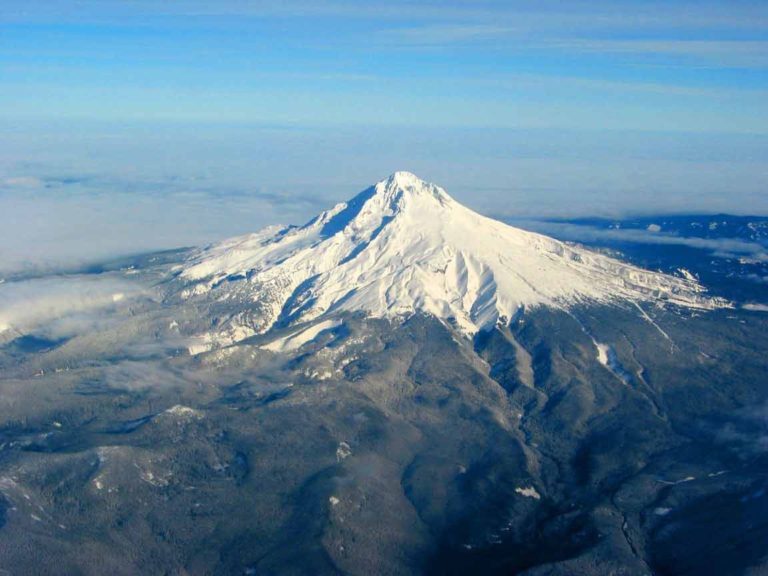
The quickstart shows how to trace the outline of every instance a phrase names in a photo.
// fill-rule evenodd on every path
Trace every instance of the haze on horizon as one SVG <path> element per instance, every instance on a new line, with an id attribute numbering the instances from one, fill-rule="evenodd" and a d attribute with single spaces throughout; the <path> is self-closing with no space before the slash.
<path id="1" fill-rule="evenodd" d="M 0 269 L 81 261 L 117 253 L 202 243 L 280 222 L 300 223 L 398 169 L 409 170 L 446 188 L 459 201 L 486 214 L 502 217 L 610 215 L 682 212 L 768 213 L 768 6 L 763 2 L 506 2 L 184 1 L 169 3 L 133 1 L 4 0 L 0 14 Z"/>

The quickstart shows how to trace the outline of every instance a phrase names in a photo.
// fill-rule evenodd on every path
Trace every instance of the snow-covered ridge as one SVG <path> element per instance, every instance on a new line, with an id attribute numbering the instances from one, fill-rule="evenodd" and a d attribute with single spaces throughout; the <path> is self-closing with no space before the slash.
<path id="1" fill-rule="evenodd" d="M 179 273 L 186 285 L 182 296 L 233 299 L 233 294 L 259 304 L 260 320 L 256 332 L 264 332 L 277 322 L 308 321 L 333 311 L 362 311 L 374 317 L 394 317 L 423 312 L 453 321 L 467 335 L 493 326 L 499 321 L 511 318 L 522 309 L 540 306 L 567 308 L 580 303 L 664 301 L 687 307 L 710 309 L 721 304 L 705 296 L 702 287 L 692 278 L 680 278 L 644 270 L 582 248 L 573 247 L 549 237 L 518 229 L 476 213 L 452 199 L 443 189 L 406 172 L 398 172 L 346 202 L 338 205 L 300 227 L 271 227 L 257 233 L 225 241 L 197 252 Z"/>
<path id="2" fill-rule="evenodd" d="M 321 334 L 339 326 L 339 320 L 326 320 L 312 325 L 310 327 L 271 342 L 263 346 L 264 349 L 274 352 L 296 351 L 306 344 L 314 340 Z"/>

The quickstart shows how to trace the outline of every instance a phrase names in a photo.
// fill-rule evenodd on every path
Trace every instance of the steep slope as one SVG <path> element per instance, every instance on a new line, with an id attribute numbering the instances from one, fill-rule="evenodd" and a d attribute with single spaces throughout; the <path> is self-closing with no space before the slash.
<path id="1" fill-rule="evenodd" d="M 424 312 L 454 323 L 467 335 L 493 327 L 497 322 L 511 319 L 523 309 L 543 306 L 567 308 L 580 303 L 663 301 L 694 308 L 713 308 L 720 303 L 706 298 L 697 282 L 652 272 L 537 234 L 518 229 L 478 214 L 453 200 L 443 189 L 406 172 L 397 172 L 349 201 L 323 213 L 302 227 L 275 227 L 213 245 L 195 254 L 179 273 L 186 285 L 182 297 L 204 296 L 231 300 L 235 293 L 238 298 L 259 303 L 259 323 L 251 329 L 262 333 L 277 323 L 310 320 L 332 311 L 362 311 L 371 316 L 390 318 Z"/>

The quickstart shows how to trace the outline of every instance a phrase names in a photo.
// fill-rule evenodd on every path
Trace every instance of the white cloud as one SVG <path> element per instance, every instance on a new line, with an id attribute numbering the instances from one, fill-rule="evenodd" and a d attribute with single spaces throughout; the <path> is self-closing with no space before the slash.
<path id="1" fill-rule="evenodd" d="M 70 318 L 70 327 L 82 325 L 83 319 L 71 318 L 79 314 L 100 310 L 119 303 L 124 299 L 147 293 L 146 289 L 135 283 L 112 277 L 98 276 L 55 276 L 44 278 L 5 283 L 0 284 L 0 334 L 7 331 L 24 332 L 51 324 L 65 318 Z M 61 324 L 56 330 L 61 331 Z M 89 319 L 85 324 L 91 324 Z"/>
<path id="2" fill-rule="evenodd" d="M 717 66 L 745 68 L 760 68 L 768 66 L 768 41 L 758 40 L 684 40 L 680 39 L 662 40 L 605 40 L 589 38 L 591 39 L 571 39 L 550 43 L 553 48 L 602 53 L 629 54 L 652 56 L 661 55 Z"/>
<path id="3" fill-rule="evenodd" d="M 31 176 L 8 176 L 10 177 L 0 178 L 0 188 L 21 189 L 31 189 L 40 187 L 44 184 L 39 178 Z"/>
<path id="4" fill-rule="evenodd" d="M 574 224 L 542 221 L 517 222 L 517 225 L 570 240 L 587 242 L 592 241 L 627 241 L 648 244 L 671 245 L 681 245 L 708 250 L 718 256 L 731 258 L 746 257 L 753 261 L 760 262 L 768 262 L 768 248 L 758 243 L 746 241 L 735 238 L 703 238 L 679 236 L 664 234 L 660 228 L 652 230 L 650 225 L 647 230 L 635 229 L 606 229 Z"/>
<path id="5" fill-rule="evenodd" d="M 408 46 L 428 46 L 475 41 L 493 40 L 516 32 L 518 28 L 507 26 L 476 24 L 437 24 L 435 25 L 387 29 L 379 32 L 378 38 L 389 43 Z"/>

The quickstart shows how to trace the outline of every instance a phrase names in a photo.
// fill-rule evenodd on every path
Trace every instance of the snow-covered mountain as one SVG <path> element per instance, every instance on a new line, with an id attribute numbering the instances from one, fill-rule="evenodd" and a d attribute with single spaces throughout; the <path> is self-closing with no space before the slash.
<path id="1" fill-rule="evenodd" d="M 703 288 L 694 281 L 644 270 L 582 248 L 572 246 L 549 237 L 515 228 L 474 212 L 451 198 L 443 189 L 406 172 L 398 172 L 346 202 L 338 205 L 300 227 L 270 227 L 260 232 L 215 244 L 196 253 L 179 272 L 185 287 L 182 296 L 259 302 L 258 321 L 251 317 L 249 333 L 262 333 L 278 323 L 311 320 L 333 311 L 362 311 L 371 316 L 390 318 L 424 312 L 456 324 L 466 335 L 490 328 L 526 309 L 544 306 L 566 309 L 580 303 L 595 303 L 664 301 L 687 307 L 712 308 L 721 303 L 706 297 Z"/>

